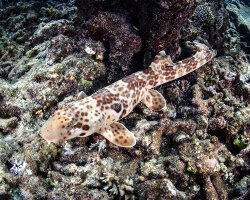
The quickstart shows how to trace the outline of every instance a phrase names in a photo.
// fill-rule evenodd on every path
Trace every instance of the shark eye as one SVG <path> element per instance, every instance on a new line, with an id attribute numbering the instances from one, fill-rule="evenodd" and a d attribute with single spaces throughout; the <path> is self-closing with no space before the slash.
<path id="1" fill-rule="evenodd" d="M 115 103 L 111 105 L 111 109 L 115 110 L 118 114 L 121 110 L 121 104 L 119 103 Z"/>
<path id="2" fill-rule="evenodd" d="M 81 128 L 82 126 L 82 125 L 79 121 L 75 126 L 75 128 Z"/>

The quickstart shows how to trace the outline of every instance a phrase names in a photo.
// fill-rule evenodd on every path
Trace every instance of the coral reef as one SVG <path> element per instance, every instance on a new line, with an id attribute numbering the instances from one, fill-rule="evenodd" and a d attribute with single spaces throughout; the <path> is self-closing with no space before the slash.
<path id="1" fill-rule="evenodd" d="M 219 0 L 187 1 L 141 0 L 123 1 L 119 0 L 91 1 L 87 0 L 35 1 L 4 1 L 0 2 L 0 199 L 212 199 L 245 199 L 249 196 L 250 130 L 249 118 L 250 114 L 249 57 L 248 44 L 249 24 L 246 23 L 247 1 L 230 0 L 223 3 Z M 102 136 L 93 133 L 92 137 L 71 139 L 60 146 L 49 144 L 39 136 L 39 132 L 46 119 L 57 109 L 76 99 L 80 91 L 90 94 L 125 75 L 143 68 L 148 64 L 159 50 L 165 49 L 173 59 L 179 60 L 190 55 L 195 51 L 189 43 L 196 39 L 210 45 L 220 53 L 215 59 L 198 70 L 182 78 L 156 88 L 167 100 L 167 106 L 160 112 L 150 111 L 144 104 L 139 104 L 132 113 L 120 121 L 136 134 L 137 145 L 130 149 L 120 148 L 106 141 Z"/>
<path id="2" fill-rule="evenodd" d="M 186 40 L 191 40 L 195 38 L 202 38 L 206 39 L 213 48 L 217 49 L 219 55 L 224 54 L 225 50 L 224 43 L 226 37 L 224 33 L 227 29 L 228 24 L 229 22 L 228 18 L 229 18 L 227 10 L 224 7 L 224 5 L 221 0 L 211 1 L 206 1 L 202 0 L 204 1 L 199 1 L 198 5 L 195 10 L 186 28 L 182 30 L 183 39 Z"/>
<path id="3" fill-rule="evenodd" d="M 109 83 L 112 81 L 121 79 L 125 75 L 131 74 L 131 70 L 129 66 L 132 58 L 135 53 L 138 53 L 141 47 L 141 41 L 140 37 L 132 33 L 131 29 L 124 18 L 119 16 L 115 14 L 104 12 L 106 13 L 100 13 L 96 16 L 90 19 L 87 23 L 87 29 L 90 35 L 93 39 L 108 43 L 108 47 L 105 49 L 110 49 L 108 59 L 107 78 Z M 121 69 L 123 73 L 120 72 Z"/>
<path id="4" fill-rule="evenodd" d="M 87 26 L 90 31 L 90 36 L 98 40 L 106 41 L 109 45 L 110 52 L 108 61 L 111 69 L 113 68 L 111 75 L 115 70 L 119 69 L 123 71 L 134 72 L 141 68 L 134 68 L 135 64 L 143 63 L 143 67 L 147 67 L 157 53 L 163 49 L 174 58 L 180 54 L 180 49 L 179 45 L 180 33 L 182 27 L 187 21 L 196 7 L 196 1 L 174 0 L 169 1 L 145 0 L 137 1 L 133 0 L 125 3 L 126 2 L 120 0 L 110 1 L 98 1 L 76 0 L 76 4 L 78 8 L 79 16 L 80 20 L 89 20 Z M 142 53 L 136 54 L 140 49 L 141 39 L 144 44 L 142 47 L 144 52 L 142 55 Z M 128 22 L 131 26 L 136 34 L 130 33 Z M 132 57 L 144 57 L 140 62 Z M 118 80 L 114 77 L 110 77 L 111 81 Z M 106 20 L 112 20 L 112 24 Z"/>
<path id="5" fill-rule="evenodd" d="M 241 36 L 241 46 L 244 51 L 249 54 L 250 50 L 249 48 L 250 26 L 250 10 L 249 6 L 250 5 L 246 6 L 247 3 L 244 4 L 244 2 L 236 0 L 232 0 L 234 1 L 225 1 L 226 3 L 226 8 L 228 11 L 230 15 L 231 20 L 236 23 L 233 24 Z"/>
<path id="6" fill-rule="evenodd" d="M 138 19 L 139 23 L 139 27 L 143 34 L 142 38 L 144 39 L 147 51 L 146 52 L 151 54 L 151 56 L 147 58 L 152 60 L 153 56 L 154 55 L 163 49 L 166 49 L 166 53 L 170 55 L 173 59 L 180 54 L 180 49 L 179 45 L 180 33 L 182 27 L 184 26 L 188 19 L 192 14 L 197 4 L 196 1 L 175 0 L 169 1 L 159 1 L 151 0 L 149 1 L 142 1 L 142 8 L 139 13 Z"/>

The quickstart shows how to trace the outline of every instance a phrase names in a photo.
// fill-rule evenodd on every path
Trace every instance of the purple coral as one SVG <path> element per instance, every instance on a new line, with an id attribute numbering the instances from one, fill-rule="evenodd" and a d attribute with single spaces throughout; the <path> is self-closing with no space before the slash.
<path id="1" fill-rule="evenodd" d="M 172 58 L 178 56 L 180 53 L 179 40 L 181 36 L 180 31 L 183 26 L 192 14 L 196 6 L 196 1 L 177 0 L 165 1 L 149 0 L 133 1 L 125 2 L 120 0 L 108 1 L 98 1 L 76 0 L 76 4 L 79 9 L 79 17 L 83 20 L 88 19 L 87 28 L 89 35 L 93 38 L 104 42 L 106 47 L 108 56 L 106 59 L 108 82 L 114 81 L 134 71 L 138 71 L 138 65 L 135 70 L 135 63 L 131 61 L 132 57 L 143 47 L 142 51 L 138 54 L 139 60 L 139 68 L 143 62 L 146 68 L 153 58 L 160 50 L 166 50 L 167 54 L 170 54 Z M 129 24 L 133 25 L 138 32 L 140 37 L 134 34 Z M 123 73 L 118 72 L 120 69 Z"/>
<path id="2" fill-rule="evenodd" d="M 164 1 L 150 0 L 148 1 L 143 1 L 141 9 L 139 13 L 139 21 L 140 29 L 143 34 L 143 39 L 146 44 L 146 49 L 150 51 L 153 55 L 164 49 L 166 53 L 171 55 L 171 57 L 174 57 L 180 53 L 179 48 L 180 31 L 183 26 L 187 20 L 192 14 L 196 6 L 196 1 L 176 0 Z"/>
<path id="3" fill-rule="evenodd" d="M 88 21 L 88 24 L 87 28 L 91 37 L 97 40 L 100 40 L 107 44 L 107 49 L 110 49 L 108 61 L 108 68 L 107 72 L 108 76 L 108 82 L 119 79 L 122 76 L 126 75 L 130 73 L 130 66 L 131 60 L 134 54 L 138 52 L 141 48 L 141 41 L 140 37 L 131 32 L 131 28 L 127 22 L 126 22 L 125 18 L 118 15 L 106 12 L 102 12 Z M 123 73 L 119 73 L 121 69 Z"/>
<path id="4" fill-rule="evenodd" d="M 79 9 L 79 13 L 81 17 L 85 19 L 95 15 L 99 12 L 103 12 L 107 11 L 109 12 L 118 13 L 123 16 L 125 16 L 128 21 L 137 27 L 143 40 L 145 43 L 145 50 L 149 50 L 150 53 L 155 54 L 164 49 L 168 51 L 174 57 L 179 47 L 180 30 L 192 14 L 197 4 L 197 2 L 193 0 L 189 1 L 183 0 L 172 0 L 168 1 L 164 0 L 160 1 L 156 0 L 144 0 L 136 1 L 138 0 L 124 1 L 120 0 L 106 1 L 98 1 L 80 0 L 76 0 L 76 4 Z M 111 29 L 122 29 L 119 23 L 117 27 L 114 20 Z"/>

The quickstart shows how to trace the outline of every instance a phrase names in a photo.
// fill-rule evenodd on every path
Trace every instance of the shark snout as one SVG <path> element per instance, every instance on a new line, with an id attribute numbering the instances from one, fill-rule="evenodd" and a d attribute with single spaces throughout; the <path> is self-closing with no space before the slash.
<path id="1" fill-rule="evenodd" d="M 51 117 L 43 126 L 40 133 L 41 137 L 45 139 L 48 142 L 52 142 L 56 144 L 58 144 L 62 141 L 64 140 L 63 137 L 63 127 L 65 127 L 65 124 L 61 122 L 64 122 L 59 120 L 55 117 Z"/>

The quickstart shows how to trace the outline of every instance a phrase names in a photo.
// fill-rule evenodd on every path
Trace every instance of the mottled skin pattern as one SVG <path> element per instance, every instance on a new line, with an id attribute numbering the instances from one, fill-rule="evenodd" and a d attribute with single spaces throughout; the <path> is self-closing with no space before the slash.
<path id="1" fill-rule="evenodd" d="M 57 143 L 76 137 L 86 137 L 96 132 L 101 134 L 110 141 L 118 146 L 127 147 L 131 147 L 136 144 L 134 135 L 121 124 L 116 121 L 118 121 L 129 114 L 139 102 L 143 102 L 152 110 L 161 110 L 166 104 L 165 100 L 161 94 L 152 88 L 183 76 L 197 69 L 212 59 L 216 55 L 215 51 L 209 49 L 205 44 L 195 43 L 197 50 L 196 54 L 191 57 L 175 63 L 172 62 L 169 56 L 166 56 L 164 50 L 159 53 L 151 64 L 146 70 L 137 72 L 126 77 L 98 91 L 90 96 L 78 101 L 73 102 L 65 106 L 63 109 L 56 111 L 54 115 L 46 122 L 41 131 L 41 134 L 47 141 Z"/>

